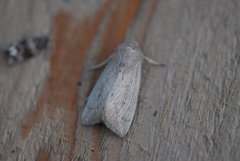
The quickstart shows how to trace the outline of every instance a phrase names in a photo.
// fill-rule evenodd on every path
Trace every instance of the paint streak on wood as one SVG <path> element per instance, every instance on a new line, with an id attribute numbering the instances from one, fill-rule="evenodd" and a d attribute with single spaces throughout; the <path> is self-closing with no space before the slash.
<path id="1" fill-rule="evenodd" d="M 39 153 L 38 151 L 38 155 L 36 161 L 50 161 L 50 155 L 44 148 L 40 148 Z"/>
<path id="2" fill-rule="evenodd" d="M 136 40 L 139 42 L 140 46 L 143 46 L 144 43 L 146 38 L 147 32 L 153 17 L 156 10 L 157 5 L 159 0 L 150 0 L 152 1 L 147 1 L 149 2 L 147 8 L 145 10 L 143 17 L 141 17 L 141 22 L 142 22 L 140 27 L 139 28 L 136 36 Z"/>
<path id="3" fill-rule="evenodd" d="M 100 62 L 105 59 L 110 55 L 111 55 L 114 50 L 124 39 L 127 31 L 131 23 L 134 19 L 137 13 L 140 6 L 140 4 L 139 0 L 117 0 L 110 18 L 104 31 L 102 40 L 102 45 L 100 51 L 98 55 L 97 61 Z M 95 133 L 94 140 L 94 148 L 95 150 L 92 156 L 91 160 L 101 160 L 101 154 L 103 153 L 101 148 L 100 146 L 103 135 L 99 132 L 100 133 Z M 121 147 L 121 142 L 123 141 L 120 141 L 116 144 L 114 144 L 114 148 L 111 149 L 112 153 L 117 155 L 112 156 L 112 160 L 114 160 L 120 156 L 120 152 L 119 150 Z M 93 77 L 92 88 L 100 74 L 100 71 L 96 71 Z"/>
<path id="4" fill-rule="evenodd" d="M 55 19 L 55 48 L 51 60 L 50 77 L 43 88 L 42 93 L 37 103 L 36 109 L 28 114 L 23 121 L 21 131 L 23 138 L 27 137 L 32 127 L 36 124 L 42 121 L 43 117 L 42 116 L 43 111 L 46 106 L 50 116 L 54 116 L 56 108 L 63 107 L 66 111 L 66 116 L 64 121 L 67 125 L 65 131 L 68 138 L 69 144 L 69 152 L 66 160 L 71 160 L 72 152 L 74 148 L 75 136 L 75 132 L 77 124 L 77 107 L 76 109 L 77 101 L 77 83 L 83 70 L 84 61 L 88 50 L 91 46 L 93 40 L 95 36 L 102 19 L 104 16 L 110 5 L 110 1 L 108 0 L 103 5 L 99 10 L 93 17 L 86 19 L 80 23 L 70 14 L 64 11 L 59 11 Z"/>
<path id="5" fill-rule="evenodd" d="M 103 60 L 105 60 L 124 39 L 128 28 L 130 24 L 134 19 L 137 13 L 140 6 L 140 4 L 139 0 L 130 0 L 132 1 L 124 0 L 125 1 L 117 0 L 116 4 L 110 19 L 105 29 L 101 49 L 99 53 L 98 61 Z"/>

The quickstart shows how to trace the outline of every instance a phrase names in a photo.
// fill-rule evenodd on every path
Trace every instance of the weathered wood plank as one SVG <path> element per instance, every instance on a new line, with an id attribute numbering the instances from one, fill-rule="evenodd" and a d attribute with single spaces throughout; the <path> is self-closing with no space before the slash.
<path id="1" fill-rule="evenodd" d="M 7 66 L 4 58 L 0 56 L 0 160 L 115 160 L 227 160 L 238 160 L 240 144 L 240 95 L 239 74 L 240 44 L 240 2 L 236 0 L 204 0 L 200 1 L 180 0 L 161 1 L 155 0 L 144 1 L 134 0 L 68 1 L 36 1 L 24 0 L 20 2 L 3 0 L 0 3 L 0 47 L 20 39 L 24 36 L 51 34 L 50 48 L 39 56 L 24 63 L 11 68 Z M 87 97 L 100 74 L 100 70 L 90 72 L 86 70 L 94 64 L 103 60 L 109 56 L 117 45 L 123 41 L 133 39 L 139 41 L 145 54 L 157 61 L 163 63 L 166 67 L 155 67 L 144 62 L 142 77 L 142 82 L 137 111 L 131 129 L 126 137 L 120 138 L 111 133 L 105 126 L 99 125 L 88 127 L 82 126 L 80 118 Z M 81 85 L 76 87 L 80 79 Z"/>

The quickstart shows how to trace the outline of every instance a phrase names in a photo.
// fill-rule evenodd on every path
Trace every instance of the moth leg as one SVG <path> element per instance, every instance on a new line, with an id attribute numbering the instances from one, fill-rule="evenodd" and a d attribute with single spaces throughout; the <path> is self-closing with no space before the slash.
<path id="1" fill-rule="evenodd" d="M 95 70 L 100 68 L 104 66 L 108 63 L 112 56 L 110 56 L 102 62 L 98 64 L 95 65 L 88 70 Z"/>

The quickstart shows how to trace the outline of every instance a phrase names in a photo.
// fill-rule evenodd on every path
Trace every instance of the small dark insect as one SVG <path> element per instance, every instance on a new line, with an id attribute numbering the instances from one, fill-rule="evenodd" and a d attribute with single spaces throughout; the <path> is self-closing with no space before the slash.
<path id="1" fill-rule="evenodd" d="M 157 111 L 154 111 L 153 116 L 155 117 L 157 115 Z"/>
<path id="2" fill-rule="evenodd" d="M 8 63 L 9 65 L 13 65 L 17 63 L 22 62 L 38 54 L 44 49 L 46 49 L 49 39 L 47 36 L 43 36 L 41 37 L 29 37 L 25 39 L 23 39 L 15 43 L 11 44 L 6 48 L 4 52 L 8 59 Z"/>
<path id="3" fill-rule="evenodd" d="M 77 85 L 80 86 L 82 85 L 82 82 L 80 81 L 78 81 Z"/>

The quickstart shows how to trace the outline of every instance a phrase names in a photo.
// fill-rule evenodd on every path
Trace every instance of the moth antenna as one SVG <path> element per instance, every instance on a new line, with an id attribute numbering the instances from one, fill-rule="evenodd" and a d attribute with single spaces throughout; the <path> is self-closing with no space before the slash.
<path id="1" fill-rule="evenodd" d="M 147 57 L 142 54 L 143 58 L 148 62 L 155 65 L 162 65 L 162 64 L 155 61 Z"/>
<path id="2" fill-rule="evenodd" d="M 109 57 L 100 63 L 95 65 L 88 70 L 95 70 L 100 68 L 104 66 L 108 63 L 112 56 L 109 56 Z"/>

